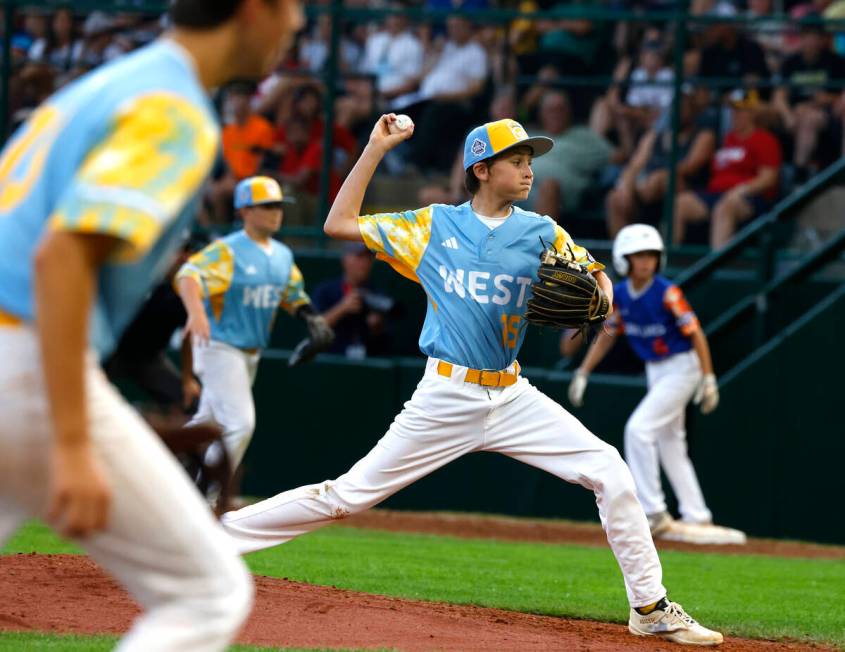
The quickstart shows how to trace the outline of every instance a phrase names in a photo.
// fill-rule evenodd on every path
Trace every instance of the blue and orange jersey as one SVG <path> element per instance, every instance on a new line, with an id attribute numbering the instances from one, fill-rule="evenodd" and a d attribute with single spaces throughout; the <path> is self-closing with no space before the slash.
<path id="1" fill-rule="evenodd" d="M 530 284 L 536 280 L 541 254 L 547 245 L 553 245 L 560 251 L 571 251 L 576 261 L 591 272 L 603 269 L 585 249 L 575 244 L 565 230 L 549 218 L 514 207 L 511 215 L 493 230 L 476 217 L 469 203 L 458 206 L 437 204 L 416 210 L 359 217 L 359 227 L 365 243 L 379 258 L 385 260 L 402 274 L 420 283 L 428 297 L 427 313 L 419 341 L 421 351 L 426 355 L 476 369 L 505 369 L 514 362 L 524 339 L 525 325 L 523 318 L 531 293 Z"/>
<path id="2" fill-rule="evenodd" d="M 618 283 L 614 289 L 614 311 L 608 321 L 607 328 L 613 334 L 625 334 L 634 352 L 644 361 L 657 361 L 678 353 L 689 351 L 692 347 L 690 338 L 700 327 L 698 319 L 680 289 L 668 279 L 656 274 L 653 281 L 644 291 L 637 293 L 633 291 L 628 280 Z"/>
<path id="3" fill-rule="evenodd" d="M 111 236 L 120 243 L 100 271 L 90 333 L 92 346 L 103 356 L 111 351 L 150 291 L 164 276 L 193 213 L 193 202 L 213 163 L 219 145 L 219 132 L 211 104 L 198 80 L 190 56 L 176 44 L 164 38 L 77 80 L 44 103 L 10 140 L 0 156 L 0 311 L 23 321 L 32 321 L 36 310 L 33 294 L 33 259 L 37 245 L 47 231 L 58 230 Z"/>
<path id="4" fill-rule="evenodd" d="M 287 246 L 273 239 L 266 250 L 241 230 L 212 243 L 189 259 L 177 273 L 177 280 L 186 277 L 194 279 L 200 286 L 211 329 L 211 338 L 242 349 L 265 348 L 269 342 L 270 334 L 279 306 L 293 314 L 300 307 L 311 302 L 304 289 L 303 276 L 294 262 L 293 254 Z"/>

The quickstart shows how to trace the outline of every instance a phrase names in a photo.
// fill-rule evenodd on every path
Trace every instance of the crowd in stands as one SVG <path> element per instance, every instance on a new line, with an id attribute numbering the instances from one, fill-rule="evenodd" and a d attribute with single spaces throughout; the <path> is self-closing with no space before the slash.
<path id="1" fill-rule="evenodd" d="M 673 0 L 501 0 L 419 0 L 414 4 L 454 12 L 441 18 L 412 21 L 404 13 L 342 24 L 337 61 L 337 93 L 331 125 L 327 123 L 325 73 L 330 61 L 331 20 L 326 13 L 312 19 L 272 75 L 258 83 L 241 83 L 221 90 L 217 99 L 223 128 L 222 155 L 209 188 L 202 219 L 210 225 L 232 221 L 231 196 L 236 181 L 257 173 L 273 175 L 299 204 L 302 223 L 319 224 L 315 201 L 327 161 L 330 196 L 334 195 L 367 138 L 375 117 L 385 111 L 410 114 L 416 125 L 415 137 L 390 154 L 380 173 L 420 180 L 418 197 L 406 197 L 406 204 L 465 201 L 459 152 L 467 129 L 486 120 L 514 116 L 530 130 L 556 140 L 552 154 L 535 162 L 535 187 L 527 207 L 566 223 L 589 220 L 600 228 L 589 236 L 610 237 L 633 220 L 657 223 L 666 206 L 674 206 L 674 241 L 723 245 L 740 225 L 770 208 L 784 193 L 839 157 L 845 146 L 845 28 L 824 27 L 819 20 L 845 15 L 845 0 L 692 0 L 692 12 L 728 22 L 691 23 L 683 61 L 674 197 L 668 198 L 672 147 L 672 113 L 675 75 L 673 26 L 664 22 L 616 22 L 579 18 L 472 22 L 470 10 L 501 6 L 533 11 L 585 5 L 627 9 L 672 9 Z M 142 13 L 78 15 L 69 7 L 50 11 L 19 9 L 13 43 L 10 113 L 14 124 L 21 122 L 37 104 L 74 77 L 149 42 L 164 28 L 167 19 Z M 388 0 L 374 4 L 348 0 L 345 4 L 401 10 L 406 4 Z M 794 20 L 788 25 L 766 18 L 785 12 Z M 332 152 L 324 152 L 324 134 L 331 130 Z M 754 23 L 729 22 L 739 16 L 755 17 Z"/>

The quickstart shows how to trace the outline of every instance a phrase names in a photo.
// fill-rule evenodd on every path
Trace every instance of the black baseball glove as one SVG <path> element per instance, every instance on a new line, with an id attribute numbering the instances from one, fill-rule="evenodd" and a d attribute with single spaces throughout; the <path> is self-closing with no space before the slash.
<path id="1" fill-rule="evenodd" d="M 316 312 L 310 304 L 306 304 L 299 309 L 297 316 L 304 320 L 310 336 L 302 340 L 295 348 L 288 361 L 288 366 L 296 366 L 310 361 L 320 352 L 328 349 L 336 338 L 333 330 L 322 316 Z"/>
<path id="2" fill-rule="evenodd" d="M 530 323 L 560 329 L 576 328 L 583 329 L 603 321 L 607 318 L 610 308 L 608 299 L 593 275 L 575 261 L 572 256 L 550 248 L 545 250 L 541 256 L 541 263 L 538 273 L 539 279 L 531 285 L 532 295 L 527 304 L 525 319 Z"/>

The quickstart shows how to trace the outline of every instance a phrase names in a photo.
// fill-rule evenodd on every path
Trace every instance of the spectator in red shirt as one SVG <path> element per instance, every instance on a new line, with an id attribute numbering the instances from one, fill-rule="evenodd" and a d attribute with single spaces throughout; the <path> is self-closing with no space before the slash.
<path id="1" fill-rule="evenodd" d="M 320 178 L 323 162 L 323 138 L 315 139 L 310 138 L 310 125 L 299 116 L 292 116 L 284 126 L 286 137 L 280 148 L 281 156 L 279 170 L 276 176 L 283 185 L 294 190 L 299 194 L 305 193 L 314 196 L 318 195 Z M 336 154 L 330 176 L 330 198 L 332 202 L 340 187 L 343 177 L 339 170 L 345 170 L 347 166 L 345 150 L 335 142 Z"/>
<path id="2" fill-rule="evenodd" d="M 755 90 L 737 90 L 732 93 L 729 100 L 732 108 L 732 130 L 726 134 L 722 144 L 713 157 L 710 180 L 706 190 L 701 192 L 686 191 L 679 194 L 675 201 L 674 241 L 677 245 L 684 240 L 687 222 L 699 222 L 711 218 L 710 243 L 714 249 L 724 246 L 731 238 L 738 223 L 761 214 L 766 211 L 777 197 L 777 187 L 782 157 L 781 146 L 772 133 L 756 125 L 760 97 Z"/>
<path id="3" fill-rule="evenodd" d="M 277 150 L 281 156 L 279 180 L 283 183 L 313 195 L 318 194 L 320 173 L 323 162 L 323 142 L 325 123 L 320 116 L 323 104 L 322 94 L 318 88 L 310 84 L 298 87 L 295 91 L 289 118 L 282 118 L 276 132 Z M 358 144 L 351 132 L 343 126 L 335 124 L 333 128 L 333 151 L 330 181 L 330 199 L 333 199 L 356 157 Z"/>
<path id="4" fill-rule="evenodd" d="M 325 123 L 322 117 L 323 107 L 323 96 L 320 88 L 312 84 L 306 84 L 297 87 L 293 93 L 291 110 L 287 113 L 283 108 L 279 113 L 276 140 L 284 146 L 287 139 L 287 120 L 285 116 L 304 120 L 308 128 L 308 135 L 310 142 L 322 140 L 325 129 Z M 343 149 L 350 158 L 354 157 L 357 148 L 357 144 L 353 135 L 350 131 L 341 125 L 335 124 L 333 128 L 334 147 Z"/>

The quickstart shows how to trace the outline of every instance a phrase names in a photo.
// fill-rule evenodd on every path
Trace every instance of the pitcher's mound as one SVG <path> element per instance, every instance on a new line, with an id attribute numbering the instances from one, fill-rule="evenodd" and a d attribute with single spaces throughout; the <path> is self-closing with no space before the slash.
<path id="1" fill-rule="evenodd" d="M 383 648 L 406 651 L 451 650 L 577 651 L 662 650 L 680 652 L 677 645 L 632 637 L 622 625 L 532 615 L 495 609 L 399 599 L 257 576 L 256 606 L 237 642 L 261 646 L 300 647 Z M 127 593 L 85 556 L 22 554 L 0 557 L 0 594 L 6 598 L 0 606 L 0 630 L 35 631 L 87 634 L 119 634 L 126 631 L 140 610 Z M 723 647 L 732 651 L 832 649 L 810 645 L 729 639 Z"/>

